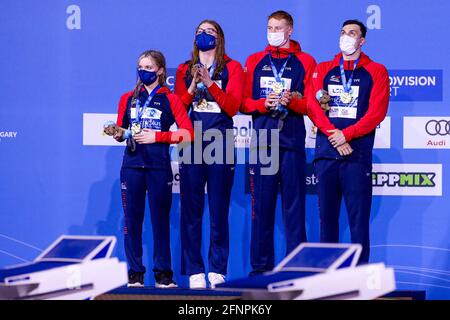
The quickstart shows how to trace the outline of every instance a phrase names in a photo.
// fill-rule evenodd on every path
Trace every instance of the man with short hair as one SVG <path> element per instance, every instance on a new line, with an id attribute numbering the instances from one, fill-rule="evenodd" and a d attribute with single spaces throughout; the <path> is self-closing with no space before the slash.
<path id="1" fill-rule="evenodd" d="M 386 68 L 382 65 L 373 61 L 362 52 L 362 47 L 366 42 L 367 27 L 358 20 L 346 20 L 342 27 L 340 39 L 340 52 L 333 60 L 321 63 L 317 67 L 312 78 L 312 88 L 309 92 L 308 107 L 308 115 L 318 128 L 315 153 L 315 171 L 318 178 L 318 191 L 322 242 L 339 242 L 339 217 L 342 196 L 347 209 L 352 243 L 361 243 L 363 248 L 359 263 L 367 263 L 369 259 L 370 244 L 369 237 L 369 223 L 372 195 L 372 153 L 376 129 L 386 116 L 389 100 L 389 80 Z M 324 104 L 323 96 L 327 96 L 328 104 Z M 323 109 L 327 109 L 324 114 Z"/>
<path id="2" fill-rule="evenodd" d="M 307 109 L 307 99 L 305 98 L 316 62 L 311 56 L 301 51 L 299 43 L 291 39 L 293 28 L 293 20 L 291 15 L 284 11 L 277 11 L 268 16 L 267 37 L 269 44 L 264 51 L 250 55 L 245 63 L 244 96 L 240 111 L 252 115 L 256 135 L 252 135 L 252 149 L 267 149 L 269 155 L 271 151 L 277 152 L 279 145 L 279 169 L 276 173 L 266 175 L 261 172 L 265 165 L 259 160 L 250 169 L 250 184 L 252 195 L 251 276 L 274 269 L 274 235 L 275 211 L 279 186 L 281 191 L 282 211 L 286 240 L 286 253 L 290 252 L 300 243 L 306 241 L 305 222 L 306 167 L 305 152 L 305 128 L 303 116 Z M 279 130 L 279 141 L 260 139 L 270 130 Z"/>

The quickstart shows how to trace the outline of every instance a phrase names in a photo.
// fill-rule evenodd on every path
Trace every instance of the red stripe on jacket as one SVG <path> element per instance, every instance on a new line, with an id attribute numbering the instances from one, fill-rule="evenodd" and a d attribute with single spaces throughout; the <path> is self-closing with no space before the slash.
<path id="1" fill-rule="evenodd" d="M 129 98 L 133 95 L 133 91 L 129 92 L 128 92 L 122 95 L 119 101 L 118 110 L 118 114 L 116 124 L 119 126 L 123 126 L 123 122 L 124 118 L 126 115 L 127 105 Z"/>

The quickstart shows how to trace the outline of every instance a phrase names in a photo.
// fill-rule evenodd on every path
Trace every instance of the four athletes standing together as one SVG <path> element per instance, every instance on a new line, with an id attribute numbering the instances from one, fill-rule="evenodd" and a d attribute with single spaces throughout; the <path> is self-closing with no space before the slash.
<path id="1" fill-rule="evenodd" d="M 154 266 L 155 286 L 161 288 L 175 287 L 171 265 L 169 216 L 172 199 L 172 176 L 169 147 L 173 143 L 183 143 L 182 151 L 191 161 L 180 163 L 181 235 L 182 274 L 189 275 L 189 288 L 206 288 L 208 279 L 211 287 L 226 280 L 229 251 L 229 233 L 228 220 L 231 191 L 234 179 L 235 157 L 227 155 L 228 144 L 235 141 L 226 137 L 233 129 L 232 117 L 239 112 L 252 115 L 256 137 L 252 138 L 252 149 L 278 152 L 279 170 L 273 174 L 263 174 L 264 163 L 258 159 L 250 168 L 250 182 L 252 197 L 251 260 L 252 275 L 272 270 L 275 262 L 273 241 L 277 192 L 281 191 L 282 214 L 286 238 L 286 254 L 307 240 L 305 226 L 306 163 L 304 114 L 308 116 L 318 128 L 314 164 L 318 185 L 321 238 L 322 242 L 338 242 L 340 205 L 343 197 L 348 213 L 352 242 L 362 244 L 363 250 L 360 263 L 367 263 L 369 256 L 369 221 L 372 194 L 371 173 L 375 129 L 385 117 L 389 100 L 389 82 L 386 68 L 371 59 L 360 50 L 365 43 L 367 28 L 358 20 L 348 20 L 343 25 L 340 38 L 340 51 L 333 60 L 316 65 L 314 58 L 302 51 L 299 43 L 291 39 L 293 19 L 286 11 L 276 11 L 268 17 L 267 37 L 269 45 L 262 51 L 249 56 L 243 70 L 240 63 L 225 55 L 225 36 L 219 24 L 211 20 L 201 21 L 196 30 L 191 59 L 180 65 L 177 70 L 174 94 L 165 86 L 166 70 L 164 55 L 157 51 L 146 51 L 138 59 L 138 81 L 134 90 L 120 98 L 117 125 L 127 130 L 116 133 L 114 138 L 119 141 L 127 140 L 121 172 L 122 199 L 125 216 L 125 250 L 129 267 L 129 286 L 143 286 L 145 269 L 142 262 L 142 229 L 146 196 L 149 204 L 154 238 Z M 213 140 L 205 136 L 210 129 L 219 130 L 224 156 L 214 163 L 203 160 L 194 161 L 195 148 L 205 151 Z M 205 186 L 208 194 L 210 221 L 210 244 L 206 269 L 201 252 Z M 277 129 L 279 140 L 259 139 L 260 133 Z M 178 131 L 168 130 L 176 122 Z"/>

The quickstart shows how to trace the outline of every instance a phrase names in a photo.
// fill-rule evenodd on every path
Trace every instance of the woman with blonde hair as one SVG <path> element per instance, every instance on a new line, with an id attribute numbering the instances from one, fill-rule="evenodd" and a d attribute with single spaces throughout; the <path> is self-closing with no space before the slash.
<path id="1" fill-rule="evenodd" d="M 190 141 L 193 137 L 193 131 L 192 124 L 180 99 L 166 87 L 166 65 L 164 56 L 160 51 L 148 50 L 141 54 L 138 60 L 137 70 L 139 78 L 133 91 L 126 93 L 120 98 L 117 125 L 126 130 L 118 130 L 114 137 L 118 141 L 127 140 L 121 171 L 121 184 L 124 215 L 125 251 L 129 268 L 129 287 L 143 287 L 146 269 L 143 264 L 142 232 L 145 208 L 145 198 L 148 197 L 154 241 L 153 252 L 155 287 L 160 288 L 169 288 L 177 286 L 173 279 L 173 274 L 171 264 L 169 215 L 172 201 L 172 174 L 169 150 L 170 144 Z M 178 131 L 172 133 L 169 129 L 174 122 L 178 125 Z"/>

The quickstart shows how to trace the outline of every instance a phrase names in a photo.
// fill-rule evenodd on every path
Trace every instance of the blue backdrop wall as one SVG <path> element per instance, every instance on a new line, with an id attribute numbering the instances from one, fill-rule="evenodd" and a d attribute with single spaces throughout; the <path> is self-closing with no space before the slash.
<path id="1" fill-rule="evenodd" d="M 131 89 L 136 79 L 135 68 L 137 56 L 146 48 L 160 49 L 166 56 L 171 76 L 178 64 L 189 58 L 195 26 L 204 18 L 216 19 L 225 30 L 227 53 L 243 64 L 248 55 L 266 47 L 266 18 L 271 12 L 280 9 L 289 11 L 295 19 L 294 38 L 319 62 L 329 59 L 337 52 L 340 26 L 347 18 L 359 18 L 369 26 L 365 53 L 388 67 L 391 78 L 391 101 L 387 120 L 378 128 L 378 146 L 374 152 L 374 196 L 371 223 L 372 252 L 371 261 L 382 261 L 395 268 L 399 289 L 426 290 L 429 298 L 450 298 L 450 208 L 448 170 L 450 155 L 448 100 L 450 65 L 450 45 L 448 38 L 450 1 L 329 0 L 275 1 L 194 1 L 8 0 L 1 0 L 0 8 L 0 267 L 31 260 L 60 234 L 112 234 L 118 237 L 117 255 L 124 260 L 122 228 L 123 220 L 120 195 L 119 176 L 123 147 L 109 145 L 100 134 L 101 125 L 105 118 L 114 118 L 120 94 Z M 242 276 L 250 272 L 249 255 L 251 200 L 246 190 L 245 167 L 242 163 L 237 169 L 230 213 L 231 235 L 230 278 Z M 180 273 L 179 196 L 175 194 L 171 216 L 173 263 L 177 281 L 183 286 L 188 282 Z M 319 241 L 318 197 L 314 193 L 315 176 L 308 175 L 307 220 L 309 241 Z M 275 237 L 277 262 L 282 258 L 285 250 L 282 224 L 278 205 Z M 147 213 L 144 236 L 146 264 L 151 268 L 152 233 Z M 237 125 L 238 138 L 246 140 L 247 118 L 242 117 Z M 344 210 L 342 216 L 342 241 L 350 241 Z M 207 253 L 209 219 L 205 214 L 203 251 Z M 314 149 L 308 148 L 308 160 L 312 159 Z M 153 278 L 147 274 L 146 282 L 152 285 Z"/>

